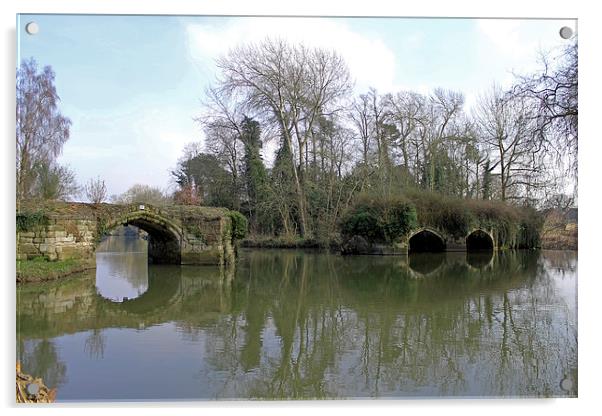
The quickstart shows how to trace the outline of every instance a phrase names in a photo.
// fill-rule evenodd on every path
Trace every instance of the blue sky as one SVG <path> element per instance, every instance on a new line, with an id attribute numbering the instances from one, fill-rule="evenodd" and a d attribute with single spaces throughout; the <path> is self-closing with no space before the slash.
<path id="1" fill-rule="evenodd" d="M 34 57 L 40 65 L 51 65 L 56 73 L 56 86 L 61 99 L 60 110 L 72 120 L 71 138 L 64 147 L 60 162 L 67 164 L 74 170 L 81 184 L 98 175 L 106 180 L 109 194 L 120 194 L 134 184 L 143 183 L 166 189 L 170 186 L 169 170 L 175 166 L 185 144 L 204 139 L 193 117 L 200 115 L 203 90 L 216 77 L 214 59 L 241 42 L 258 41 L 268 36 L 276 36 L 310 45 L 337 49 L 347 62 L 358 93 L 374 85 L 381 93 L 409 89 L 425 93 L 436 87 L 459 90 L 465 94 L 468 108 L 494 81 L 505 86 L 512 81 L 512 72 L 523 73 L 536 69 L 538 52 L 557 48 L 565 43 L 557 34 L 561 25 L 576 28 L 576 22 L 565 20 L 505 20 L 370 18 L 263 18 L 139 16 L 43 15 L 21 15 L 18 19 L 18 60 Z M 38 23 L 40 29 L 37 35 L 27 35 L 23 28 L 30 20 Z"/>

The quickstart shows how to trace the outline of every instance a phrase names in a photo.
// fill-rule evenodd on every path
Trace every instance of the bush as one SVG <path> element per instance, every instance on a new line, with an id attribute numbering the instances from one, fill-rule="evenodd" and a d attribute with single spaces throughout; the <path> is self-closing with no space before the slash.
<path id="1" fill-rule="evenodd" d="M 541 246 L 541 231 L 543 227 L 544 220 L 543 216 L 531 208 L 523 208 L 519 231 L 518 230 L 517 247 L 520 248 L 536 248 Z"/>
<path id="2" fill-rule="evenodd" d="M 350 236 L 357 235 L 364 237 L 370 240 L 379 240 L 384 237 L 384 233 L 382 229 L 379 225 L 379 221 L 372 212 L 361 211 L 351 213 L 343 220 L 342 227 L 343 233 Z"/>
<path id="3" fill-rule="evenodd" d="M 48 225 L 49 220 L 47 215 L 42 211 L 31 212 L 23 211 L 16 214 L 16 232 L 26 232 L 34 229 L 39 226 L 44 226 Z"/>
<path id="4" fill-rule="evenodd" d="M 382 225 L 387 241 L 393 241 L 406 234 L 417 225 L 417 215 L 415 207 L 408 202 L 404 201 L 398 201 L 389 208 L 391 209 L 385 210 L 382 221 Z"/>
<path id="5" fill-rule="evenodd" d="M 356 235 L 361 236 L 372 242 L 392 243 L 419 225 L 433 227 L 458 239 L 463 239 L 472 229 L 481 228 L 488 230 L 493 229 L 497 236 L 497 245 L 501 248 L 532 248 L 540 246 L 540 233 L 543 223 L 541 215 L 533 209 L 526 207 L 517 207 L 498 201 L 462 199 L 429 192 L 413 190 L 404 192 L 407 198 L 400 196 L 389 198 L 361 195 L 341 221 L 341 230 L 347 238 Z"/>
<path id="6" fill-rule="evenodd" d="M 468 207 L 465 200 L 443 196 L 439 194 L 421 191 L 423 192 L 412 192 L 409 197 L 415 206 L 418 213 L 418 223 L 421 225 L 434 227 L 440 230 L 445 231 L 456 238 L 465 236 L 471 227 L 475 222 L 475 217 Z"/>
<path id="7" fill-rule="evenodd" d="M 244 215 L 237 211 L 229 211 L 228 214 L 231 220 L 231 235 L 233 240 L 237 240 L 242 239 L 247 235 L 248 227 L 248 220 Z"/>
<path id="8" fill-rule="evenodd" d="M 391 243 L 407 233 L 410 229 L 415 227 L 417 219 L 415 208 L 410 202 L 403 198 L 397 197 L 396 198 L 360 197 L 356 203 L 343 218 L 341 222 L 341 228 L 344 235 L 351 236 L 361 236 L 372 242 L 384 242 Z"/>

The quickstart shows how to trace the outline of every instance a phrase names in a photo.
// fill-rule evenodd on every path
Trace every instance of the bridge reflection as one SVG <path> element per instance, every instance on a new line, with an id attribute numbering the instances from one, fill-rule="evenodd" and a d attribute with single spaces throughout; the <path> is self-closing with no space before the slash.
<path id="1" fill-rule="evenodd" d="M 18 350 L 30 365 L 53 371 L 48 377 L 58 384 L 67 382 L 68 356 L 62 356 L 53 341 L 66 334 L 81 333 L 86 340 L 82 348 L 95 359 L 101 359 L 108 345 L 117 344 L 128 328 L 128 342 L 136 342 L 136 337 L 160 327 L 161 339 L 173 351 L 181 351 L 193 379 L 186 379 L 181 372 L 167 375 L 154 372 L 153 366 L 145 370 L 161 386 L 160 380 L 169 379 L 179 392 L 191 388 L 203 397 L 254 397 L 265 398 L 336 397 L 342 390 L 346 396 L 377 396 L 381 394 L 419 392 L 420 386 L 443 382 L 448 392 L 488 394 L 480 379 L 496 380 L 501 387 L 485 386 L 503 394 L 534 392 L 528 388 L 544 383 L 554 389 L 559 362 L 563 371 L 572 371 L 572 362 L 566 362 L 563 349 L 572 345 L 565 332 L 550 335 L 548 327 L 537 323 L 565 309 L 540 308 L 529 300 L 541 292 L 550 296 L 558 293 L 539 256 L 531 252 L 499 252 L 482 267 L 483 260 L 470 260 L 466 253 L 389 257 L 349 257 L 297 251 L 243 251 L 237 268 L 162 266 L 148 266 L 148 290 L 137 298 L 117 303 L 103 298 L 96 290 L 94 275 L 56 283 L 39 290 L 33 286 L 21 291 L 17 317 L 20 329 Z M 126 354 L 145 354 L 143 343 L 119 352 L 119 359 L 133 359 Z M 338 390 L 330 379 L 334 366 L 346 374 L 335 381 L 346 389 Z M 574 258 L 558 259 L 552 266 L 569 270 Z M 228 382 L 220 383 L 217 374 L 232 374 Z M 481 362 L 478 373 L 472 372 L 471 361 Z M 543 300 L 550 304 L 562 301 L 552 297 Z M 190 350 L 181 347 L 180 343 L 195 344 Z M 110 377 L 123 370 L 115 366 Z M 128 398 L 136 398 L 135 385 Z"/>
<path id="2" fill-rule="evenodd" d="M 299 284 L 298 280 L 305 275 L 297 267 L 309 261 L 307 272 L 314 280 L 329 270 L 339 279 L 339 289 L 350 287 L 352 296 L 345 301 L 352 302 L 354 296 L 366 296 L 393 281 L 405 288 L 413 279 L 427 277 L 435 283 L 427 289 L 436 292 L 447 291 L 454 296 L 460 298 L 479 292 L 481 286 L 491 288 L 491 282 L 498 282 L 500 288 L 518 286 L 523 278 L 529 274 L 535 265 L 515 267 L 511 265 L 522 264 L 524 257 L 520 252 L 499 253 L 490 257 L 485 253 L 472 254 L 462 253 L 419 253 L 398 257 L 350 257 L 292 252 L 275 254 L 268 251 L 253 252 L 237 268 L 231 267 L 154 265 L 144 268 L 136 261 L 130 270 L 147 270 L 145 291 L 138 296 L 117 302 L 107 298 L 106 293 L 99 289 L 99 276 L 92 273 L 63 282 L 57 282 L 38 290 L 32 287 L 20 294 L 18 319 L 25 323 L 23 330 L 42 331 L 46 336 L 119 326 L 135 328 L 174 320 L 191 324 L 213 319 L 219 314 L 232 312 L 232 299 L 248 296 L 237 292 L 251 275 L 263 285 L 271 285 L 264 279 L 293 280 L 291 284 Z M 394 298 L 403 303 L 409 292 L 399 289 Z M 269 273 L 256 271 L 258 267 L 273 270 Z M 421 290 L 426 290 L 425 284 L 421 284 Z M 504 274 L 506 268 L 513 269 Z M 330 281 L 333 275 L 324 280 Z"/>
<path id="3" fill-rule="evenodd" d="M 108 236 L 99 245 L 96 252 L 96 287 L 99 294 L 106 299 L 116 302 L 120 302 L 136 298 L 148 290 L 148 244 L 146 240 L 141 238 L 136 233 L 132 235 Z M 129 232 L 134 227 L 123 228 Z"/>

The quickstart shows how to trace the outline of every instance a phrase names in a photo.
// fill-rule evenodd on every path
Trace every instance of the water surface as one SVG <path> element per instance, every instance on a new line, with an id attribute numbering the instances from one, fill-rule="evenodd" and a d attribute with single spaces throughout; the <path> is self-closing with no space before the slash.
<path id="1" fill-rule="evenodd" d="M 18 288 L 17 351 L 25 372 L 41 376 L 49 387 L 56 388 L 58 401 L 284 398 L 461 397 L 573 397 L 577 395 L 577 257 L 575 252 L 545 252 L 414 254 L 409 257 L 345 257 L 324 253 L 278 250 L 241 251 L 236 268 L 146 265 L 146 241 L 114 237 L 98 253 L 96 271 L 65 281 Z"/>

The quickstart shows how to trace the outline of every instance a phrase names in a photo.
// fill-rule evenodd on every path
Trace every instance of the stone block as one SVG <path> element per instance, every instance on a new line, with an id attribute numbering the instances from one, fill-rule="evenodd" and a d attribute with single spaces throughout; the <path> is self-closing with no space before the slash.
<path id="1" fill-rule="evenodd" d="M 18 247 L 18 251 L 22 253 L 29 254 L 37 254 L 39 253 L 39 249 L 37 244 L 33 244 L 27 243 L 25 244 L 20 244 Z"/>
<path id="2" fill-rule="evenodd" d="M 84 258 L 90 256 L 90 252 L 84 246 L 74 245 L 68 246 L 63 246 L 61 250 L 61 255 L 64 259 L 71 258 Z"/>
<path id="3" fill-rule="evenodd" d="M 181 255 L 181 263 L 184 264 L 207 265 L 218 265 L 222 263 L 223 259 L 222 252 L 218 249 L 210 249 L 197 252 L 183 252 Z"/>

